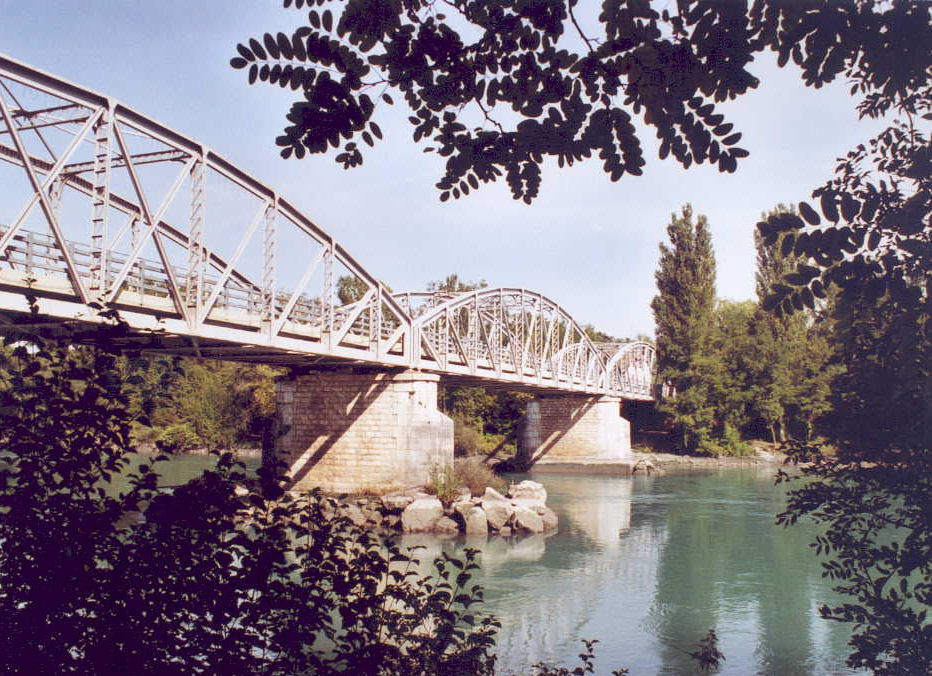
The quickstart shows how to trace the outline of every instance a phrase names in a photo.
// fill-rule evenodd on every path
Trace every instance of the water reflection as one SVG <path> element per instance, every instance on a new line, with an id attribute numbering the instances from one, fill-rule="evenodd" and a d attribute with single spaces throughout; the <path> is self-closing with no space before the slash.
<path id="1" fill-rule="evenodd" d="M 831 599 L 817 562 L 808 550 L 811 532 L 802 528 L 786 530 L 773 526 L 773 515 L 782 508 L 782 494 L 773 486 L 770 472 L 728 471 L 716 473 L 629 478 L 540 475 L 534 478 L 547 486 L 549 501 L 562 519 L 558 535 L 509 540 L 496 537 L 469 543 L 483 550 L 481 582 L 486 589 L 486 607 L 502 621 L 499 650 L 502 673 L 538 661 L 574 661 L 582 638 L 599 638 L 597 673 L 607 673 L 617 666 L 630 666 L 632 674 L 681 674 L 695 671 L 686 652 L 711 626 L 717 629 L 726 658 L 721 674 L 848 674 L 845 663 L 847 628 L 817 619 L 817 604 Z M 466 544 L 457 540 L 433 544 L 452 552 Z"/>
<path id="2" fill-rule="evenodd" d="M 481 550 L 478 579 L 485 589 L 485 608 L 503 622 L 499 640 L 500 674 L 540 661 L 575 663 L 582 638 L 599 638 L 597 673 L 608 674 L 613 667 L 628 666 L 634 676 L 696 673 L 685 651 L 712 627 L 716 628 L 726 660 L 719 674 L 788 676 L 798 674 L 832 675 L 854 673 L 844 667 L 848 631 L 846 626 L 818 619 L 817 606 L 834 600 L 808 547 L 813 531 L 799 526 L 786 530 L 773 526 L 773 516 L 783 508 L 783 494 L 773 486 L 771 470 L 631 477 L 533 476 L 547 487 L 550 504 L 560 516 L 559 533 L 518 538 L 445 538 L 428 535 L 403 535 L 401 545 L 420 546 L 423 573 L 441 551 L 453 554 L 468 546 Z M 184 458 L 182 463 L 173 463 L 165 484 L 179 483 L 213 463 L 207 458 Z"/>

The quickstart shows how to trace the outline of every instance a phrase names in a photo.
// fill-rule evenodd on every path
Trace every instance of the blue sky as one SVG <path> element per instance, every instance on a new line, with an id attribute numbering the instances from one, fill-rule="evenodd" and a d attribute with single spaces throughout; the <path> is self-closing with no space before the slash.
<path id="1" fill-rule="evenodd" d="M 484 279 L 492 286 L 516 286 L 536 290 L 558 302 L 581 323 L 590 323 L 617 337 L 654 333 L 649 303 L 655 292 L 653 275 L 669 215 L 688 202 L 710 221 L 718 265 L 718 294 L 727 299 L 754 297 L 752 230 L 761 213 L 780 203 L 798 202 L 831 176 L 837 158 L 870 135 L 877 126 L 859 122 L 844 82 L 819 90 L 805 89 L 795 69 L 778 69 L 768 57 L 750 69 L 763 81 L 759 90 L 720 108 L 744 135 L 740 145 L 752 151 L 733 176 L 702 166 L 685 171 L 670 161 L 660 162 L 652 136 L 642 135 L 650 159 L 643 175 L 611 183 L 594 160 L 566 169 L 546 168 L 540 197 L 530 206 L 512 200 L 505 185 L 485 186 L 461 200 L 440 203 L 433 185 L 442 173 L 442 160 L 413 145 L 401 105 L 380 110 L 378 119 L 387 140 L 367 154 L 364 167 L 345 171 L 328 156 L 282 161 L 274 144 L 294 93 L 265 85 L 246 86 L 244 73 L 228 67 L 237 42 L 270 31 L 292 31 L 305 13 L 282 9 L 280 0 L 0 0 L 0 52 L 119 100 L 201 142 L 276 189 L 343 244 L 358 262 L 397 291 L 418 289 L 453 272 L 466 279 Z"/>

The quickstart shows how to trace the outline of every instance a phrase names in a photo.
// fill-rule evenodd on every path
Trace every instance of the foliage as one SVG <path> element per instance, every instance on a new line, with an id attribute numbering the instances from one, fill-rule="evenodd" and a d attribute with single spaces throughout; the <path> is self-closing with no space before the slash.
<path id="1" fill-rule="evenodd" d="M 361 300 L 368 290 L 368 286 L 365 281 L 353 275 L 343 275 L 338 278 L 337 283 L 337 294 L 339 302 L 344 305 L 348 304 Z"/>
<path id="2" fill-rule="evenodd" d="M 265 444 L 274 433 L 275 417 L 275 394 L 274 381 L 280 370 L 263 365 L 227 363 L 189 358 L 167 359 L 159 356 L 147 357 L 138 356 L 132 358 L 120 357 L 115 361 L 129 398 L 129 410 L 138 423 L 133 436 L 139 442 L 165 435 L 175 435 L 183 427 L 192 431 L 196 444 L 222 449 L 245 443 Z M 146 423 L 154 429 L 154 434 L 145 428 Z"/>
<path id="3" fill-rule="evenodd" d="M 585 674 L 594 673 L 595 645 L 600 641 L 596 640 L 582 640 L 584 649 L 578 656 L 581 663 L 577 666 L 572 668 L 544 663 L 540 663 L 533 665 L 529 676 L 584 676 Z M 612 676 L 625 676 L 630 672 L 624 668 L 611 671 Z"/>
<path id="4" fill-rule="evenodd" d="M 714 365 L 702 360 L 707 350 L 715 300 L 715 262 L 707 220 L 700 214 L 694 224 L 692 209 L 686 204 L 680 216 L 672 215 L 667 231 L 671 246 L 661 243 L 658 268 L 655 274 L 658 292 L 651 304 L 656 324 L 657 366 L 658 379 L 673 385 L 677 395 L 664 401 L 661 405 L 671 416 L 678 441 L 688 450 L 696 450 L 701 435 L 713 425 L 708 395 L 704 390 L 709 379 L 706 374 Z"/>
<path id="5" fill-rule="evenodd" d="M 432 281 L 427 283 L 427 290 L 431 292 L 437 292 L 456 293 L 472 291 L 486 288 L 488 283 L 484 280 L 473 281 L 461 280 L 457 273 L 452 273 L 441 281 Z"/>
<path id="6" fill-rule="evenodd" d="M 772 290 L 767 303 L 784 317 L 817 306 L 818 298 L 827 301 L 834 345 L 845 368 L 832 380 L 831 440 L 837 451 L 828 457 L 814 444 L 794 443 L 791 459 L 800 464 L 800 479 L 780 520 L 785 525 L 810 516 L 825 528 L 813 545 L 826 559 L 825 570 L 847 601 L 821 610 L 824 617 L 854 623 L 849 665 L 868 668 L 879 674 L 922 673 L 932 672 L 932 629 L 926 617 L 932 603 L 932 526 L 930 522 L 929 435 L 932 407 L 929 366 L 932 361 L 928 328 L 932 234 L 932 163 L 929 137 L 920 123 L 932 119 L 932 84 L 927 76 L 932 60 L 932 24 L 928 5 L 904 2 L 887 5 L 882 18 L 870 17 L 886 33 L 869 35 L 862 58 L 853 58 L 851 43 L 832 50 L 833 57 L 850 81 L 861 117 L 889 116 L 887 128 L 840 160 L 833 179 L 813 192 L 818 208 L 801 201 L 798 214 L 772 215 L 757 225 L 763 240 L 799 257 L 797 264 Z M 823 31 L 829 42 L 849 28 L 835 23 Z M 811 46 L 818 58 L 821 43 Z"/>
<path id="7" fill-rule="evenodd" d="M 829 418 L 836 453 L 826 456 L 814 444 L 794 443 L 790 458 L 799 465 L 799 478 L 784 473 L 780 480 L 797 482 L 785 511 L 778 520 L 789 525 L 806 516 L 823 525 L 823 531 L 814 544 L 816 552 L 826 557 L 825 571 L 848 600 L 835 606 L 822 608 L 823 617 L 854 623 L 850 665 L 870 668 L 877 674 L 928 673 L 932 668 L 932 628 L 926 616 L 932 606 L 932 465 L 928 446 L 932 407 L 929 366 L 932 361 L 932 347 L 928 331 L 928 300 L 909 308 L 905 300 L 888 294 L 879 301 L 872 296 L 870 279 L 841 289 L 835 311 L 835 335 L 847 369 L 833 381 L 834 406 Z"/>
<path id="8" fill-rule="evenodd" d="M 594 342 L 623 342 L 623 339 L 621 339 L 606 333 L 598 329 L 593 324 L 585 324 L 582 328 L 586 335 Z"/>
<path id="9" fill-rule="evenodd" d="M 157 438 L 156 443 L 159 448 L 169 453 L 174 453 L 188 451 L 198 447 L 202 441 L 193 428 L 187 423 L 176 423 L 163 429 Z"/>
<path id="10" fill-rule="evenodd" d="M 829 412 L 829 384 L 841 367 L 831 362 L 835 358 L 830 341 L 831 324 L 815 313 L 777 318 L 753 301 L 714 301 L 714 259 L 708 229 L 702 216 L 693 227 L 691 210 L 686 207 L 681 218 L 674 218 L 668 230 L 673 249 L 663 245 L 657 273 L 658 293 L 652 304 L 657 325 L 659 376 L 675 386 L 675 396 L 662 402 L 660 409 L 669 414 L 675 428 L 675 441 L 681 449 L 708 455 L 747 455 L 752 449 L 740 439 L 742 434 L 755 435 L 768 428 L 773 441 L 785 441 L 787 434 L 810 438 L 816 424 Z M 796 261 L 758 236 L 758 291 L 764 295 Z M 791 213 L 785 206 L 780 213 Z"/>
<path id="11" fill-rule="evenodd" d="M 459 478 L 452 463 L 445 463 L 441 464 L 433 464 L 429 469 L 429 476 L 426 491 L 430 494 L 436 496 L 443 504 L 448 505 L 458 499 L 461 493 L 461 483 Z"/>
<path id="12" fill-rule="evenodd" d="M 454 469 L 459 485 L 469 490 L 473 496 L 481 496 L 488 486 L 503 494 L 507 491 L 508 483 L 504 478 L 496 474 L 485 462 L 482 457 L 468 457 L 455 460 Z"/>
<path id="13" fill-rule="evenodd" d="M 426 489 L 429 494 L 434 495 L 444 504 L 448 505 L 460 498 L 465 490 L 472 495 L 482 495 L 487 487 L 491 487 L 502 493 L 507 489 L 507 482 L 488 467 L 480 457 L 460 458 L 453 463 L 432 465 L 429 470 L 429 477 Z"/>
<path id="14" fill-rule="evenodd" d="M 600 14 L 577 15 L 588 8 L 572 0 L 503 0 L 493 3 L 473 0 L 445 4 L 441 13 L 433 2 L 361 0 L 307 13 L 308 21 L 290 35 L 269 33 L 237 45 L 232 67 L 246 71 L 249 83 L 261 81 L 303 92 L 287 114 L 287 125 L 276 141 L 285 159 L 341 148 L 334 159 L 346 169 L 363 163 L 360 140 L 371 147 L 384 136 L 376 119 L 381 104 L 394 105 L 390 89 L 398 92 L 409 109 L 414 141 L 446 158 L 445 173 L 437 185 L 441 199 L 457 198 L 504 175 L 514 197 L 529 203 L 538 195 L 544 158 L 555 158 L 560 167 L 597 155 L 613 182 L 626 174 L 640 176 L 647 161 L 635 123 L 640 122 L 660 140 L 658 158 L 672 157 L 685 168 L 706 162 L 730 173 L 748 152 L 737 145 L 742 136 L 715 106 L 757 87 L 758 79 L 748 70 L 757 52 L 775 51 L 781 66 L 793 60 L 807 85 L 818 87 L 842 75 L 879 91 L 909 92 L 928 80 L 929 11 L 921 3 L 819 0 L 806 4 L 759 0 L 749 4 L 703 0 L 676 3 L 659 11 L 641 0 L 603 2 Z M 334 5 L 328 0 L 284 0 L 285 7 Z M 880 101 L 866 97 L 865 109 L 883 111 Z M 583 26 L 597 25 L 597 32 L 587 33 Z"/>
<path id="15" fill-rule="evenodd" d="M 228 673 L 283 674 L 306 673 L 492 673 L 495 620 L 476 616 L 473 607 L 482 592 L 469 582 L 477 565 L 472 551 L 461 561 L 445 556 L 435 561 L 433 575 L 418 575 L 416 561 L 344 520 L 325 517 L 334 507 L 319 495 L 294 496 L 283 491 L 283 476 L 266 467 L 253 479 L 227 454 L 218 456 L 216 468 L 169 492 L 157 490 L 158 467 L 169 458 L 163 455 L 129 475 L 130 487 L 117 493 L 106 490 L 113 475 L 127 471 L 131 416 L 114 357 L 103 350 L 40 341 L 33 349 L 21 343 L 0 356 L 0 540 L 0 643 L 8 673 L 112 673 L 159 674 Z"/>

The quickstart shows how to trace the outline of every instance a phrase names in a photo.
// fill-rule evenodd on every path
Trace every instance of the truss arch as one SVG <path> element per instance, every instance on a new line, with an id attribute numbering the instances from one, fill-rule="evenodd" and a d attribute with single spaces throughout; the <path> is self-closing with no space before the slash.
<path id="1" fill-rule="evenodd" d="M 29 287 L 40 296 L 54 296 L 60 312 L 86 316 L 88 301 L 110 303 L 134 316 L 155 317 L 160 328 L 183 340 L 246 343 L 303 354 L 320 354 L 390 364 L 409 363 L 411 318 L 391 294 L 330 235 L 275 191 L 202 144 L 110 98 L 0 55 L 0 161 L 0 167 L 19 175 L 7 180 L 0 176 L 0 283 L 7 288 Z M 365 290 L 361 301 L 349 307 L 336 297 L 336 278 L 353 275 Z"/>
<path id="2" fill-rule="evenodd" d="M 455 294 L 437 293 L 405 293 L 396 295 L 414 319 L 413 331 L 419 367 L 435 369 L 454 374 L 489 377 L 500 381 L 570 389 L 582 392 L 597 392 L 604 377 L 604 359 L 599 350 L 576 321 L 558 304 L 540 293 L 521 288 L 504 287 L 479 289 Z"/>

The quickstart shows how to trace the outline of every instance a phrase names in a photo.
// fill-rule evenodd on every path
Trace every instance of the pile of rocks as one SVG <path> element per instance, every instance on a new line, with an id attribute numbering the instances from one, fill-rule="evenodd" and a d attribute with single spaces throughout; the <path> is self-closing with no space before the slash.
<path id="1" fill-rule="evenodd" d="M 342 504 L 341 514 L 358 525 L 412 533 L 484 535 L 491 533 L 507 536 L 525 533 L 541 533 L 554 530 L 559 526 L 557 516 L 546 504 L 547 492 L 540 483 L 526 480 L 509 488 L 506 496 L 489 487 L 482 496 L 473 497 L 467 491 L 449 505 L 444 505 L 437 497 L 423 493 L 403 494 L 359 499 Z"/>
<path id="2" fill-rule="evenodd" d="M 464 496 L 445 507 L 437 497 L 424 495 L 415 497 L 401 512 L 401 527 L 404 532 L 428 532 L 454 534 L 479 535 L 495 533 L 505 536 L 521 533 L 540 533 L 556 529 L 558 524 L 556 514 L 546 506 L 546 491 L 541 484 L 531 481 L 524 481 L 509 488 L 507 497 L 489 487 L 481 497 Z"/>

